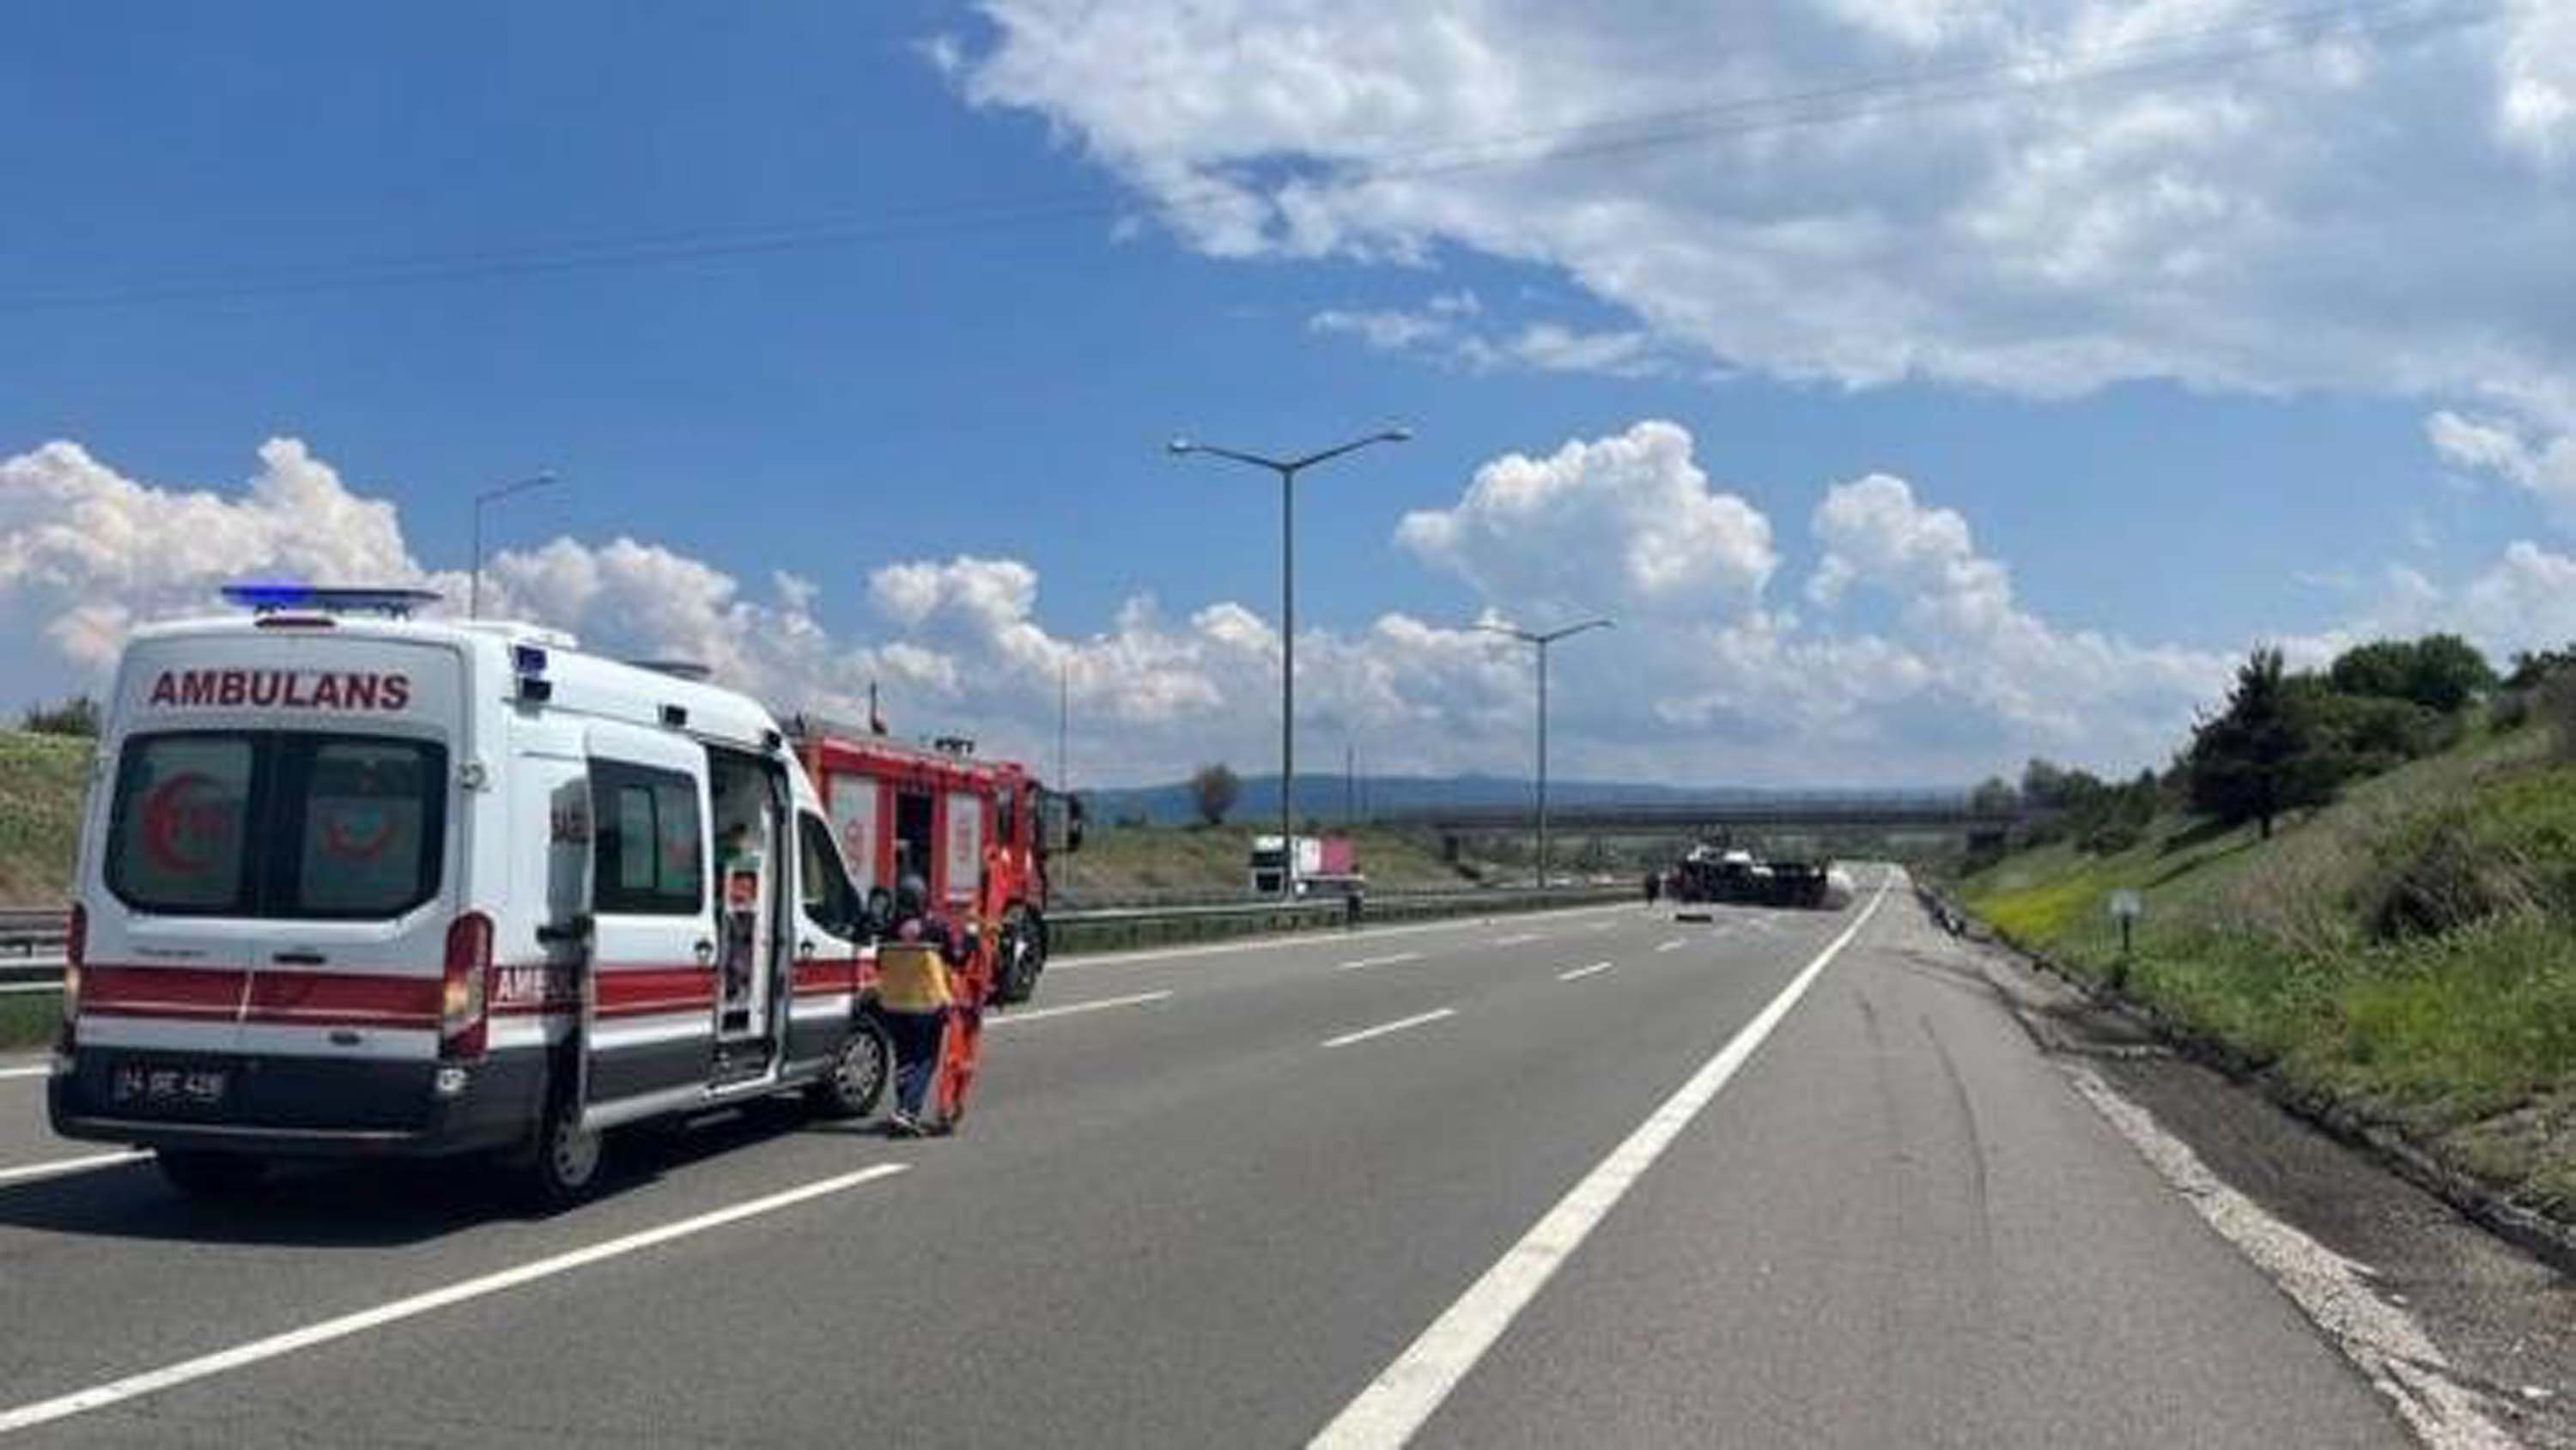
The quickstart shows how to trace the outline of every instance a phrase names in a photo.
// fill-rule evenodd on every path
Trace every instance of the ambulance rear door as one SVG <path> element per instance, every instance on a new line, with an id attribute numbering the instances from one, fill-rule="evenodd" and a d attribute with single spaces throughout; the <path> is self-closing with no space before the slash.
<path id="1" fill-rule="evenodd" d="M 180 1070 L 179 1095 L 216 1116 L 297 1116 L 306 1076 L 329 1061 L 425 1061 L 436 1055 L 442 954 L 460 893 L 464 660 L 450 642 L 244 625 L 241 630 L 148 637 L 132 646 L 120 679 L 102 819 L 83 868 L 92 921 L 81 1042 L 182 1054 L 165 1065 L 143 1055 L 130 1066 L 147 1073 Z M 260 1073 L 259 1102 L 244 1101 L 244 1085 L 183 1056 L 204 1047 L 278 1060 Z M 308 1106 L 337 1125 L 411 1107 L 357 1098 Z M 156 1099 L 162 1078 L 118 1078 L 111 1106 L 131 1110 L 136 1094 Z M 221 1041 L 206 1029 L 230 1020 Z"/>

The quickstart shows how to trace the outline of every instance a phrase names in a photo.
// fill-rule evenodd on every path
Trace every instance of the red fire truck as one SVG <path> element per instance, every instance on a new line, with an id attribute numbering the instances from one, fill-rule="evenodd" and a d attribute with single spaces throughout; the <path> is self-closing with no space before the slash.
<path id="1" fill-rule="evenodd" d="M 975 758 L 971 741 L 951 738 L 914 746 L 876 731 L 805 715 L 789 720 L 787 730 L 810 778 L 822 795 L 855 885 L 881 912 L 894 884 L 907 874 L 923 878 L 932 902 L 954 918 L 980 924 L 988 956 L 980 973 L 997 1003 L 1023 1003 L 1033 994 L 1049 950 L 1047 857 L 1078 848 L 1081 830 L 1078 800 L 1044 788 L 1021 764 Z"/>

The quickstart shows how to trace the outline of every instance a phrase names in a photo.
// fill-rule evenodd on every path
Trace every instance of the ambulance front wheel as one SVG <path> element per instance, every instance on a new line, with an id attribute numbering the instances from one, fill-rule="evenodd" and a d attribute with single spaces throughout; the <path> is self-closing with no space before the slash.
<path id="1" fill-rule="evenodd" d="M 522 1187 L 534 1207 L 546 1211 L 570 1207 L 587 1198 L 598 1183 L 603 1143 L 599 1132 L 583 1126 L 578 1105 L 567 1097 L 551 1104 L 541 1122 L 530 1152 L 520 1165 Z"/>
<path id="2" fill-rule="evenodd" d="M 875 1109 L 892 1074 L 892 1043 L 882 1024 L 872 1015 L 862 1016 L 841 1046 L 830 1073 L 808 1089 L 808 1101 L 817 1113 L 825 1118 L 844 1119 L 864 1117 Z"/>
<path id="3" fill-rule="evenodd" d="M 217 1151 L 162 1149 L 155 1154 L 156 1165 L 166 1181 L 183 1193 L 195 1197 L 217 1197 L 242 1192 L 256 1185 L 265 1175 L 267 1166 L 262 1160 L 238 1154 Z"/>

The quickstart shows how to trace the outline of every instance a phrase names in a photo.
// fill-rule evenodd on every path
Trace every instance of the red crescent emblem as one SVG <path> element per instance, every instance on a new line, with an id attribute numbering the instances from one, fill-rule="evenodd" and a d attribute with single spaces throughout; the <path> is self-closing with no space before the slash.
<path id="1" fill-rule="evenodd" d="M 212 810 L 191 803 L 191 793 L 213 785 L 211 778 L 200 772 L 181 772 L 153 789 L 144 800 L 142 843 L 146 856 L 158 870 L 178 875 L 195 875 L 208 866 L 210 850 L 187 850 L 189 840 L 201 843 L 213 830 Z"/>
<path id="2" fill-rule="evenodd" d="M 386 814 L 378 811 L 371 834 L 351 830 L 348 818 L 336 813 L 326 816 L 323 825 L 323 844 L 327 854 L 346 859 L 372 859 L 381 853 L 391 841 L 395 832 L 394 821 Z"/>

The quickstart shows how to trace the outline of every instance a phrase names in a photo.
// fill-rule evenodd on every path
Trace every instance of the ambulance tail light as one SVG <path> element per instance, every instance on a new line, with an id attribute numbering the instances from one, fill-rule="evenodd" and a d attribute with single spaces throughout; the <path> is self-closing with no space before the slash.
<path id="1" fill-rule="evenodd" d="M 488 1028 L 486 988 L 492 961 L 494 930 L 490 917 L 478 912 L 468 912 L 457 917 L 447 933 L 442 982 L 440 1024 L 440 1056 L 444 1059 L 477 1059 L 485 1054 Z"/>
<path id="2" fill-rule="evenodd" d="M 87 913 L 84 905 L 75 902 L 70 908 L 66 929 L 64 954 L 65 958 L 61 997 L 61 1022 L 56 1041 L 56 1054 L 68 1056 L 74 1048 L 75 1025 L 78 1014 L 86 951 Z"/>

